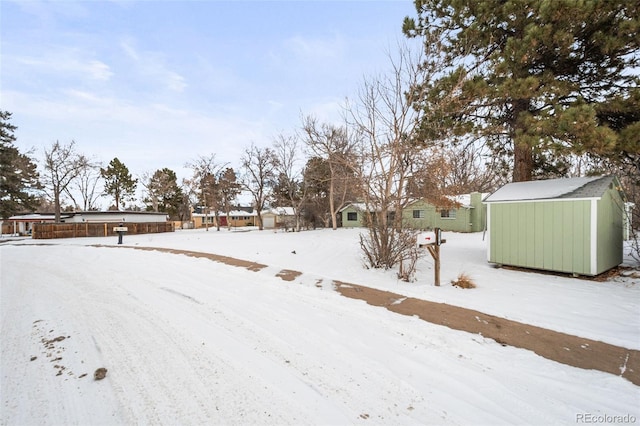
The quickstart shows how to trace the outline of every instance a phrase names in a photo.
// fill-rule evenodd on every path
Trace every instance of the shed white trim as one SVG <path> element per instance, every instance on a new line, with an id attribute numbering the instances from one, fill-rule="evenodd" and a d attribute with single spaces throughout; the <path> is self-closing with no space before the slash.
<path id="1" fill-rule="evenodd" d="M 596 199 L 591 199 L 590 230 L 591 241 L 590 248 L 590 271 L 592 275 L 597 275 L 597 230 L 598 232 L 597 221 L 598 217 L 597 212 L 598 212 Z"/>
<path id="2" fill-rule="evenodd" d="M 491 221 L 491 204 L 487 204 L 486 220 L 486 224 L 487 248 L 487 261 L 490 262 L 491 256 L 491 232 L 488 232 Z"/>
<path id="3" fill-rule="evenodd" d="M 597 200 L 601 199 L 601 195 L 597 197 L 575 198 L 562 198 L 540 199 L 526 199 L 520 200 L 498 201 L 483 201 L 488 207 L 492 204 L 507 204 L 541 202 L 562 202 L 585 201 Z"/>

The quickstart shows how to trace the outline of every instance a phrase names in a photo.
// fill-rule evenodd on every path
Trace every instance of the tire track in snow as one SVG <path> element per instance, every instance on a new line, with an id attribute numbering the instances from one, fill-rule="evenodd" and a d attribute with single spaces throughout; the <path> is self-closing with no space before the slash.
<path id="1" fill-rule="evenodd" d="M 405 315 L 417 315 L 423 320 L 455 329 L 479 334 L 495 340 L 499 343 L 533 351 L 540 356 L 568 365 L 585 369 L 594 369 L 622 377 L 640 387 L 640 351 L 621 347 L 594 340 L 571 335 L 486 314 L 465 308 L 412 298 L 389 292 L 349 283 L 334 280 L 338 292 L 344 296 L 364 300 L 371 305 L 384 307 L 391 311 Z M 184 250 L 133 246 L 129 246 L 133 249 L 159 251 L 209 259 L 230 265 L 243 267 L 256 272 L 268 267 L 266 265 L 214 254 Z M 301 272 L 289 270 L 283 270 L 276 275 L 285 280 L 294 279 L 300 276 Z M 478 318 L 482 317 L 484 321 L 471 321 L 472 317 Z M 103 246 L 117 248 L 123 247 Z"/>

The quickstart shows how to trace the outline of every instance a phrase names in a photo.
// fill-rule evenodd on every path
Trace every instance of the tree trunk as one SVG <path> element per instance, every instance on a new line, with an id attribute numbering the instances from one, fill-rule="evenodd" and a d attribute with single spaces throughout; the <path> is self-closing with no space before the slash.
<path id="1" fill-rule="evenodd" d="M 334 181 L 333 176 L 330 182 L 329 193 L 329 203 L 331 219 L 332 229 L 336 231 L 337 227 L 336 213 L 334 209 L 335 208 L 334 191 Z"/>
<path id="2" fill-rule="evenodd" d="M 54 207 L 55 213 L 54 211 L 55 217 L 55 223 L 60 223 L 61 219 L 61 214 L 60 197 L 60 193 L 59 189 L 56 188 L 58 187 L 54 187 Z"/>
<path id="3" fill-rule="evenodd" d="M 514 161 L 513 182 L 532 181 L 533 163 L 532 147 L 525 143 L 524 143 L 514 145 Z"/>

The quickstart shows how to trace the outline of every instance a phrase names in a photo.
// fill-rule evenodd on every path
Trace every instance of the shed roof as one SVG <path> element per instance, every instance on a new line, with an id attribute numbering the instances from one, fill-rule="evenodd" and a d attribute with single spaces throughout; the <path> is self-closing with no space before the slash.
<path id="1" fill-rule="evenodd" d="M 269 213 L 271 213 L 275 215 L 288 216 L 295 216 L 295 209 L 292 207 L 275 207 L 268 210 L 262 212 L 262 214 Z"/>
<path id="2" fill-rule="evenodd" d="M 600 198 L 614 180 L 614 176 L 599 176 L 594 177 L 587 177 L 565 178 L 511 183 L 505 185 L 483 200 L 486 202 L 524 201 L 551 199 L 594 198 Z"/>

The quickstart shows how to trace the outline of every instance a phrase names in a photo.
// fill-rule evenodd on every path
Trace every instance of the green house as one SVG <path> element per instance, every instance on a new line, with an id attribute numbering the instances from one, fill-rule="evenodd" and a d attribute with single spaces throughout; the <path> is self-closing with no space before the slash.
<path id="1" fill-rule="evenodd" d="M 558 179 L 513 183 L 503 186 L 484 200 L 487 206 L 488 242 L 488 261 L 497 264 L 591 276 L 597 275 L 619 265 L 623 257 L 623 222 L 625 198 L 618 180 L 615 176 Z"/>
<path id="2" fill-rule="evenodd" d="M 363 227 L 364 225 L 365 213 L 367 210 L 366 203 L 349 203 L 338 212 L 341 216 L 341 226 L 346 228 Z"/>
<path id="3" fill-rule="evenodd" d="M 431 230 L 437 228 L 447 231 L 458 232 L 478 232 L 483 230 L 485 226 L 485 208 L 482 202 L 483 194 L 476 192 L 470 194 L 448 197 L 450 204 L 446 207 L 441 207 L 422 199 L 416 200 L 408 204 L 403 210 L 403 223 L 408 227 L 415 229 Z"/>

